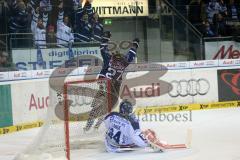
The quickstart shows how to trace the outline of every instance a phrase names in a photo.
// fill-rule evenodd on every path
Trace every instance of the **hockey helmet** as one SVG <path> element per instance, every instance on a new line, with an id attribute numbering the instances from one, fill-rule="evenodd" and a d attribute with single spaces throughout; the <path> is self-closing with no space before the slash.
<path id="1" fill-rule="evenodd" d="M 120 108 L 119 112 L 123 115 L 128 115 L 132 113 L 133 111 L 133 107 L 131 103 L 125 100 L 124 101 L 120 103 Z"/>

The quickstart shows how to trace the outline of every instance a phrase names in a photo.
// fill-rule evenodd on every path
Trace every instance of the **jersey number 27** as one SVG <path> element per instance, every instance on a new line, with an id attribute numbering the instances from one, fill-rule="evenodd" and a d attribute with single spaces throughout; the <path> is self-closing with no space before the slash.
<path id="1" fill-rule="evenodd" d="M 106 77 L 110 79 L 113 79 L 120 80 L 124 71 L 122 70 L 117 70 L 113 68 L 109 67 L 108 70 L 107 74 L 106 72 Z"/>

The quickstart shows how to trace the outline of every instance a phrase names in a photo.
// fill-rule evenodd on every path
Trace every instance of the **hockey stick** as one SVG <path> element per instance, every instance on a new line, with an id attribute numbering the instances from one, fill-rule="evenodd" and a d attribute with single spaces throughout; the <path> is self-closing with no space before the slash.
<path id="1" fill-rule="evenodd" d="M 186 149 L 188 148 L 184 145 L 186 144 L 173 144 L 175 145 L 170 145 L 163 147 L 161 148 L 163 149 L 153 149 L 153 148 L 148 146 L 148 147 L 143 148 L 137 147 L 127 147 L 121 148 L 123 147 L 118 148 L 119 153 L 120 152 L 131 151 L 137 151 L 147 149 L 148 151 L 148 149 L 154 152 L 159 153 L 160 153 L 170 150 Z"/>
<path id="2" fill-rule="evenodd" d="M 159 153 L 169 150 L 185 149 L 186 149 L 190 148 L 185 144 L 166 144 L 168 143 L 161 141 L 159 141 L 155 143 L 155 146 L 159 146 L 157 148 L 153 148 L 148 146 L 149 147 L 145 147 L 145 149 L 148 148 L 146 149 L 151 149 L 156 152 L 161 152 Z M 120 152 L 129 151 L 133 151 L 142 150 L 143 148 L 138 147 L 134 145 L 127 145 L 125 146 L 116 146 L 118 147 L 118 151 Z"/>
<path id="3" fill-rule="evenodd" d="M 171 151 L 182 149 L 189 149 L 191 147 L 192 131 L 193 130 L 189 129 L 187 131 L 186 144 L 169 144 L 164 141 L 161 140 L 157 140 L 154 144 L 155 146 L 159 146 L 154 148 L 153 148 L 149 146 L 147 147 L 144 148 L 146 149 L 150 149 L 155 152 L 158 153 L 165 152 L 163 151 L 173 150 Z M 118 148 L 118 152 L 137 151 L 145 149 L 143 148 L 138 147 L 133 144 L 132 145 L 128 145 L 120 146 L 112 145 Z"/>
<path id="4" fill-rule="evenodd" d="M 192 135 L 192 129 L 189 128 L 187 131 L 186 144 L 168 144 L 165 142 L 161 141 L 161 140 L 156 143 L 158 145 L 164 149 L 186 149 L 191 147 Z"/>
<path id="5" fill-rule="evenodd" d="M 161 141 L 157 142 L 156 145 L 157 145 L 161 148 L 165 150 L 172 149 L 184 149 L 188 148 L 186 144 L 167 144 Z"/>
<path id="6" fill-rule="evenodd" d="M 192 130 L 190 129 L 187 130 L 186 143 L 187 144 L 169 144 L 166 142 L 162 140 L 156 138 L 154 131 L 153 131 L 149 129 L 145 131 L 145 134 L 147 134 L 150 145 L 154 147 L 152 148 L 157 148 L 163 151 L 165 150 L 174 149 L 185 149 L 190 148 L 191 144 L 192 134 Z"/>

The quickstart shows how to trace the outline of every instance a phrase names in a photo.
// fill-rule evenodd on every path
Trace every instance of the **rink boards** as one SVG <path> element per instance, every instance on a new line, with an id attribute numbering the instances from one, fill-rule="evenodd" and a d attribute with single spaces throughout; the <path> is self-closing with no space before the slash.
<path id="1" fill-rule="evenodd" d="M 146 64 L 139 64 L 134 66 L 135 68 L 128 68 L 127 81 L 146 74 L 148 70 L 152 71 L 154 75 L 161 75 L 158 80 L 161 80 L 158 82 L 153 82 L 151 78 L 140 86 L 135 87 L 129 86 L 127 82 L 125 87 L 132 91 L 139 91 L 138 93 L 134 92 L 128 92 L 128 90 L 124 90 L 120 93 L 131 97 L 136 100 L 136 108 L 135 112 L 138 114 L 150 114 L 168 112 L 174 112 L 194 110 L 214 109 L 232 107 L 239 107 L 240 105 L 238 92 L 240 79 L 240 73 L 239 60 L 220 60 L 216 61 L 207 61 L 168 63 L 162 63 L 168 70 L 162 75 L 162 70 L 164 68 L 158 69 L 156 65 Z M 41 126 L 50 103 L 49 92 L 49 77 L 52 72 L 51 70 L 43 70 L 41 71 L 25 71 L 1 73 L 0 76 L 6 79 L 0 78 L 0 88 L 1 96 L 5 96 L 5 100 L 1 102 L 1 113 L 0 134 L 5 134 L 22 130 Z M 79 79 L 83 78 L 83 74 L 94 75 L 99 72 L 100 67 L 94 67 L 87 70 L 84 68 L 79 68 L 70 73 L 66 80 L 73 79 L 79 80 Z M 165 83 L 162 83 L 162 80 L 173 87 L 169 93 L 162 93 L 161 88 L 166 88 Z M 61 69 L 56 77 L 63 77 L 67 72 Z M 161 91 L 157 94 L 157 89 L 158 85 Z M 146 96 L 141 98 L 141 94 Z M 153 95 L 153 89 L 156 89 L 154 93 Z M 82 103 L 80 100 L 78 103 Z M 146 70 L 142 72 L 141 70 Z"/>
<path id="2" fill-rule="evenodd" d="M 240 107 L 240 101 L 230 101 L 226 102 L 218 102 L 214 103 L 198 104 L 188 104 L 184 105 L 164 106 L 156 106 L 148 107 L 144 108 L 144 107 L 136 109 L 135 112 L 137 115 L 152 114 L 164 113 L 171 112 L 180 112 L 196 110 L 218 109 L 227 108 L 236 108 Z M 22 124 L 5 127 L 0 128 L 0 135 L 7 134 L 33 128 L 40 127 L 43 125 L 43 121 L 36 121 L 34 122 L 24 123 Z"/>

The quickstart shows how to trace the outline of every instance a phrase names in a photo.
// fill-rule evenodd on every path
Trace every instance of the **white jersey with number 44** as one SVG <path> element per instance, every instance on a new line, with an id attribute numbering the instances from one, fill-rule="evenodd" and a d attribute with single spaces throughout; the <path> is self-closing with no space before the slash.
<path id="1" fill-rule="evenodd" d="M 114 112 L 113 112 L 108 115 L 105 118 L 104 122 L 107 130 L 105 138 L 105 142 L 106 150 L 109 152 L 121 152 L 121 148 L 127 147 L 131 146 L 146 147 L 148 144 L 141 131 L 139 127 L 139 122 L 135 119 L 130 117 L 128 118 L 123 117 L 120 113 Z"/>

